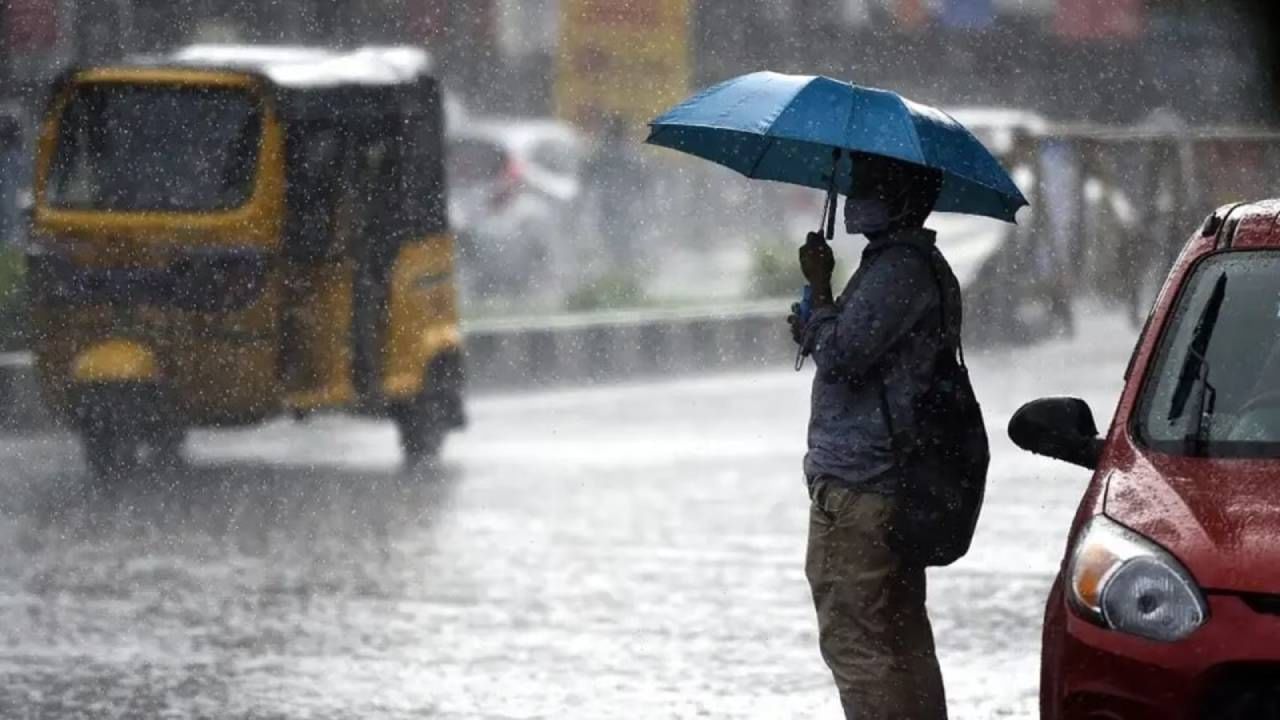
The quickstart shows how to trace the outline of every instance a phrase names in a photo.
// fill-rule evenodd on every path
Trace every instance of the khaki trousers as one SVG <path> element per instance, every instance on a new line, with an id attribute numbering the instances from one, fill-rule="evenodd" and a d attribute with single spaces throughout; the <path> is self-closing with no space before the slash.
<path id="1" fill-rule="evenodd" d="M 946 708 L 944 690 L 925 604 L 926 582 L 924 567 L 906 566 L 887 543 L 894 501 L 887 495 L 854 491 L 821 477 L 813 483 L 806 571 L 817 611 L 820 652 L 833 674 L 846 718 L 861 720 L 946 720 Z"/>

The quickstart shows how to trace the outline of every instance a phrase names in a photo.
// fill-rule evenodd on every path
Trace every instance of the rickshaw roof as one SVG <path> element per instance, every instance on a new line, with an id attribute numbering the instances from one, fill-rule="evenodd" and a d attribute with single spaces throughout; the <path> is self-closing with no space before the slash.
<path id="1" fill-rule="evenodd" d="M 141 58 L 142 64 L 175 66 L 204 69 L 241 70 L 261 75 L 279 87 L 295 90 L 319 90 L 350 86 L 389 86 L 411 84 L 431 75 L 434 69 L 431 57 L 424 49 L 412 46 L 366 46 L 348 50 L 337 50 L 319 47 L 221 44 L 199 44 L 181 48 L 167 55 Z"/>
<path id="2" fill-rule="evenodd" d="M 136 56 L 129 64 L 140 67 L 173 68 L 250 73 L 263 79 L 273 86 L 283 114 L 291 119 L 322 120 L 345 116 L 381 116 L 419 112 L 428 105 L 438 106 L 434 65 L 428 52 L 416 46 L 365 46 L 348 50 L 338 50 L 321 47 L 219 44 L 198 44 L 184 47 L 167 54 Z"/>

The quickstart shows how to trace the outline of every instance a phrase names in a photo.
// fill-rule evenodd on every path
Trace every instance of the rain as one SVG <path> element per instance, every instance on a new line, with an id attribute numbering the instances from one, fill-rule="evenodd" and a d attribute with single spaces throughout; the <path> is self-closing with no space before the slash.
<path id="1" fill-rule="evenodd" d="M 820 643 L 805 556 L 813 506 L 805 474 L 824 370 L 787 324 L 810 287 L 796 254 L 832 218 L 834 312 L 846 307 L 868 239 L 845 231 L 845 198 L 858 186 L 870 143 L 809 168 L 817 181 L 782 180 L 784 106 L 752 130 L 738 128 L 701 148 L 661 123 L 743 78 L 891 91 L 905 122 L 949 128 L 990 166 L 924 138 L 885 156 L 940 173 L 929 227 L 963 297 L 963 354 L 991 444 L 984 500 L 967 554 L 927 572 L 927 605 L 950 718 L 1174 717 L 1168 706 L 1210 717 L 1279 717 L 1280 540 L 1280 415 L 1272 389 L 1280 371 L 1276 203 L 1267 200 L 1280 162 L 1280 15 L 1269 2 L 1151 0 L 0 0 L 0 718 L 837 718 L 845 715 Z M 721 118 L 736 121 L 763 96 L 750 94 Z M 794 123 L 811 132 L 843 109 Z M 1104 682 L 1087 667 L 1127 667 Z"/>

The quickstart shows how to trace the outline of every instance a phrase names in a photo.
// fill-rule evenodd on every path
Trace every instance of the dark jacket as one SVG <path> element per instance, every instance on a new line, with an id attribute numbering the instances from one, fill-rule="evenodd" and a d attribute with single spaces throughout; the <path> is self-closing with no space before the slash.
<path id="1" fill-rule="evenodd" d="M 942 342 L 941 303 L 930 257 L 947 268 L 936 248 L 934 232 L 922 228 L 895 232 L 868 245 L 860 265 L 833 307 L 816 310 L 804 330 L 803 346 L 818 366 L 813 383 L 805 474 L 810 481 L 824 475 L 861 490 L 892 493 L 896 485 L 895 462 L 884 404 L 887 400 L 896 432 L 912 426 L 915 401 L 928 387 Z M 944 273 L 948 296 L 960 294 L 950 271 Z"/>

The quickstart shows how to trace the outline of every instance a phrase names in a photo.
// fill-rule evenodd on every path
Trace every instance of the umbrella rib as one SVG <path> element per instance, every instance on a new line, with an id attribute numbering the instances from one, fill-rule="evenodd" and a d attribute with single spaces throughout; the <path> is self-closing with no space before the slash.
<path id="1" fill-rule="evenodd" d="M 747 176 L 750 178 L 754 178 L 767 152 L 773 147 L 775 140 L 774 136 L 765 135 L 768 141 L 754 162 Z"/>
<path id="2" fill-rule="evenodd" d="M 901 107 L 911 132 L 907 133 L 911 140 L 913 148 L 924 164 L 928 167 L 928 159 L 925 155 L 924 150 L 920 142 L 919 131 L 915 124 L 911 110 L 904 98 L 899 95 L 891 93 Z"/>

